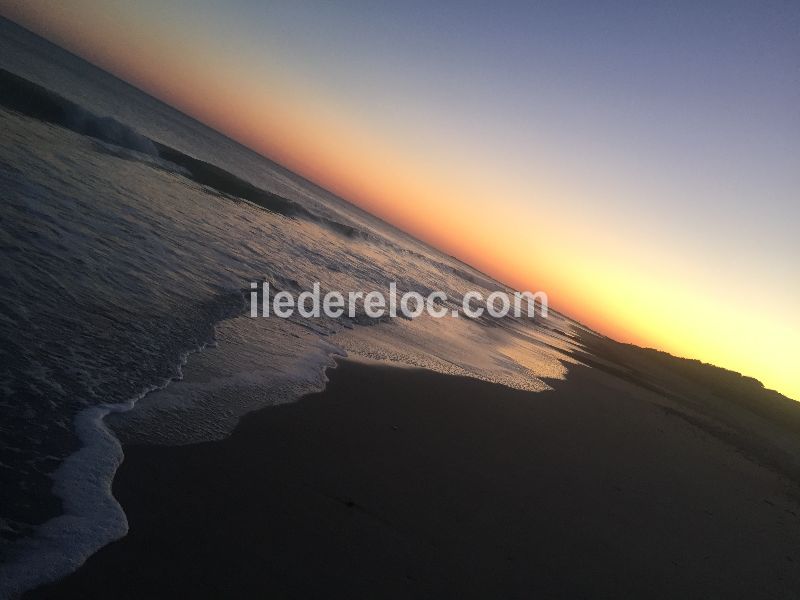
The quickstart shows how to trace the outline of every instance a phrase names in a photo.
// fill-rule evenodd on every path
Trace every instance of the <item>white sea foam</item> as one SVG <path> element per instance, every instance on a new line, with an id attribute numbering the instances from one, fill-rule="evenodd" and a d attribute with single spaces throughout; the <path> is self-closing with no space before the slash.
<path id="1" fill-rule="evenodd" d="M 226 321 L 218 325 L 217 336 L 222 339 L 215 347 L 193 358 L 186 367 L 183 378 L 168 387 L 148 395 L 129 412 L 109 416 L 109 425 L 124 443 L 145 443 L 163 445 L 182 445 L 224 439 L 233 431 L 242 416 L 255 410 L 296 400 L 304 395 L 323 390 L 327 382 L 326 369 L 335 366 L 335 357 L 346 357 L 346 351 L 323 338 L 312 335 L 285 339 L 282 356 L 270 356 L 271 361 L 265 364 L 263 349 L 242 339 L 248 332 L 249 318 L 239 318 Z"/>
<path id="2" fill-rule="evenodd" d="M 0 570 L 0 597 L 13 598 L 27 590 L 70 573 L 101 547 L 127 534 L 128 526 L 124 512 L 111 493 L 111 481 L 123 457 L 120 443 L 104 424 L 103 419 L 108 413 L 129 410 L 134 402 L 87 407 L 75 418 L 75 430 L 83 446 L 65 460 L 53 475 L 54 482 L 53 493 L 63 500 L 63 513 L 38 527 L 34 536 L 18 541 L 14 549 L 17 557 Z"/>
<path id="3" fill-rule="evenodd" d="M 127 534 L 128 524 L 124 511 L 112 494 L 113 478 L 124 457 L 120 440 L 106 424 L 106 418 L 112 415 L 121 416 L 120 425 L 149 426 L 161 442 L 176 444 L 219 439 L 230 432 L 243 414 L 261 406 L 266 402 L 242 402 L 237 406 L 228 403 L 221 414 L 219 406 L 205 410 L 180 392 L 185 387 L 192 388 L 196 383 L 184 383 L 184 371 L 191 355 L 209 348 L 213 351 L 219 346 L 214 342 L 185 353 L 176 368 L 177 374 L 160 385 L 150 387 L 128 402 L 91 406 L 78 413 L 74 421 L 74 430 L 80 440 L 81 448 L 66 458 L 53 474 L 53 493 L 62 500 L 64 513 L 38 526 L 34 535 L 14 542 L 13 559 L 0 567 L 0 598 L 16 598 L 27 590 L 56 580 L 74 571 L 99 549 Z M 334 366 L 333 357 L 346 355 L 337 347 L 321 340 L 305 355 L 296 357 L 293 366 L 279 373 L 240 372 L 226 382 L 207 382 L 201 385 L 212 391 L 224 386 L 256 388 L 269 392 L 269 404 L 291 401 L 306 393 L 323 389 L 327 380 L 324 369 Z M 195 428 L 190 425 L 177 427 L 162 420 L 165 414 L 175 415 L 180 409 L 189 409 L 189 415 L 195 415 Z M 127 421 L 123 417 L 142 403 L 146 404 L 133 420 Z M 177 394 L 167 394 L 171 386 L 180 387 Z M 215 409 L 217 418 L 210 418 L 208 412 Z"/>
<path id="4" fill-rule="evenodd" d="M 505 287 L 478 271 L 419 242 L 340 199 L 69 55 L 54 57 L 58 50 L 0 20 L 0 66 L 45 86 L 96 115 L 109 115 L 114 121 L 72 123 L 73 129 L 58 128 L 0 108 L 0 128 L 9 143 L 0 145 L 0 179 L 4 285 L 0 286 L 0 403 L 3 420 L 0 436 L 9 434 L 0 482 L 14 506 L 3 507 L 4 528 L 13 536 L 27 533 L 38 516 L 26 514 L 26 507 L 42 501 L 54 461 L 63 460 L 54 477 L 54 492 L 63 500 L 65 513 L 36 528 L 35 536 L 0 542 L 7 561 L 0 574 L 0 593 L 10 595 L 71 571 L 98 548 L 126 532 L 125 516 L 110 493 L 112 477 L 122 457 L 118 439 L 180 444 L 225 437 L 244 413 L 323 388 L 325 368 L 344 352 L 536 390 L 547 389 L 547 379 L 565 376 L 575 324 L 556 315 L 543 324 L 455 320 L 379 322 L 361 317 L 339 321 L 230 318 L 243 308 L 241 292 L 251 281 L 266 280 L 276 289 L 308 289 L 313 281 L 328 290 L 385 290 L 392 280 L 404 291 L 442 290 L 455 301 L 474 288 L 485 294 Z M 206 338 L 216 322 L 218 346 L 193 358 L 169 387 L 128 402 L 139 389 L 172 374 L 181 350 Z M 211 170 L 184 158 L 187 170 L 164 164 L 132 131 L 214 166 Z M 236 196 L 237 189 L 257 200 L 259 189 L 275 202 L 253 203 Z M 70 456 L 71 442 L 76 435 L 82 449 Z"/>
<path id="5" fill-rule="evenodd" d="M 182 370 L 191 354 L 205 350 L 205 344 L 183 354 L 176 368 L 177 374 L 160 385 L 148 387 L 130 401 L 89 406 L 77 414 L 74 420 L 74 430 L 81 444 L 80 449 L 66 458 L 52 475 L 54 495 L 61 499 L 63 513 L 38 526 L 33 536 L 18 540 L 11 549 L 12 559 L 0 567 L 0 598 L 16 598 L 28 590 L 63 577 L 80 567 L 88 557 L 107 544 L 128 534 L 128 523 L 124 511 L 112 494 L 113 478 L 124 457 L 120 441 L 104 422 L 108 415 L 128 412 L 148 394 L 166 387 L 172 382 L 182 379 Z"/>

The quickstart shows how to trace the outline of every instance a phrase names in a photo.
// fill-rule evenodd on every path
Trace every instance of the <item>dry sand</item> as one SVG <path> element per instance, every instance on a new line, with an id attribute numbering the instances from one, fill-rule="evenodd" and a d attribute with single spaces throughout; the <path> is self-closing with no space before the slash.
<path id="1" fill-rule="evenodd" d="M 130 535 L 95 554 L 78 572 L 58 583 L 25 596 L 31 598 L 598 598 L 796 598 L 800 593 L 800 524 L 797 487 L 791 478 L 686 417 L 664 396 L 597 368 L 572 367 L 567 381 L 553 381 L 554 391 L 532 394 L 478 381 L 416 370 L 341 362 L 324 392 L 247 416 L 229 440 L 182 447 L 126 447 L 126 458 L 114 481 L 114 492 L 129 516 Z"/>

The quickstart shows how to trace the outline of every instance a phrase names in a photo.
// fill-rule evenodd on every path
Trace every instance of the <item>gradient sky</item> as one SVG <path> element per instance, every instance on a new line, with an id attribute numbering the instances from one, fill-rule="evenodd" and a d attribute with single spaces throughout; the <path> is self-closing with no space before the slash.
<path id="1" fill-rule="evenodd" d="M 430 3 L 95 0 L 0 2 L 0 12 L 378 215 L 520 289 L 545 290 L 554 306 L 611 337 L 710 362 L 760 378 L 766 385 L 800 400 L 800 4 L 796 2 L 598 2 L 454 3 L 436 7 Z"/>

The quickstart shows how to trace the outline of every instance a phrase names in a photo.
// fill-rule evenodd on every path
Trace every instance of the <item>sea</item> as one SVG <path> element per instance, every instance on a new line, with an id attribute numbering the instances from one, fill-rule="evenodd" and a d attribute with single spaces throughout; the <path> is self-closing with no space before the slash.
<path id="1" fill-rule="evenodd" d="M 111 485 L 126 444 L 188 444 L 225 438 L 245 413 L 296 399 L 326 386 L 326 370 L 339 358 L 385 362 L 476 378 L 530 391 L 546 391 L 550 380 L 563 379 L 580 349 L 581 326 L 550 307 L 548 318 L 370 318 L 361 306 L 353 318 L 251 318 L 249 308 L 250 282 L 268 283 L 271 290 L 298 293 L 318 282 L 322 290 L 387 291 L 393 281 L 400 291 L 446 291 L 449 305 L 457 309 L 465 292 L 512 291 L 495 279 L 426 244 L 98 68 L 10 22 L 0 18 L 0 425 L 0 598 L 10 598 L 76 570 L 91 554 L 129 531 L 124 510 L 113 497 Z"/>

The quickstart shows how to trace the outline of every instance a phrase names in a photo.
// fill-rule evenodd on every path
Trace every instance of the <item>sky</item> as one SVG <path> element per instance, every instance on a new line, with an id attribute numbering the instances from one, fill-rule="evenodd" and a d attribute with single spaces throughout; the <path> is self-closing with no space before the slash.
<path id="1" fill-rule="evenodd" d="M 21 24 L 439 248 L 520 289 L 547 291 L 552 305 L 610 337 L 713 363 L 750 375 L 796 399 L 800 399 L 800 10 L 798 2 L 470 2 L 293 2 L 177 0 L 70 0 L 0 0 L 0 12 Z"/>

